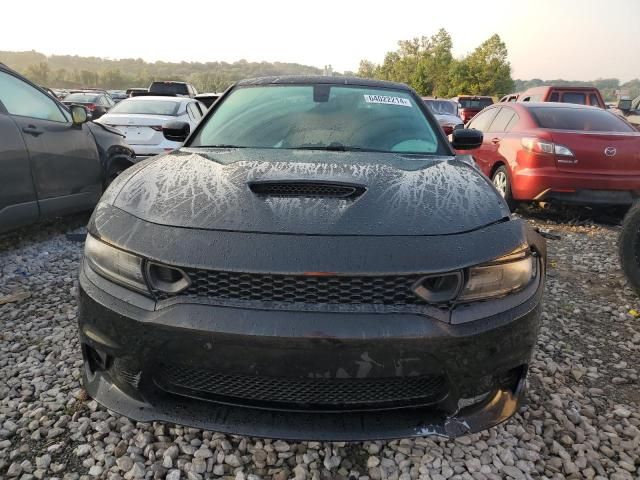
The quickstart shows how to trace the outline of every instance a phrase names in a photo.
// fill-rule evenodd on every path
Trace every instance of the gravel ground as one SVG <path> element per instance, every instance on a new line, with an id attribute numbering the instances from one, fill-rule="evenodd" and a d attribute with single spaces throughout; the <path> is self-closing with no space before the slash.
<path id="1" fill-rule="evenodd" d="M 95 404 L 79 386 L 81 360 L 76 331 L 75 279 L 82 246 L 65 235 L 84 224 L 86 216 L 36 225 L 0 237 L 0 304 L 7 295 L 26 291 L 0 307 L 0 478 L 121 479 L 153 478 L 182 479 L 222 478 L 240 480 L 283 479 L 462 479 L 593 478 L 618 480 L 640 478 L 640 388 L 639 384 L 640 320 L 628 312 L 640 308 L 640 303 L 623 280 L 616 258 L 618 227 L 592 223 L 589 219 L 571 223 L 568 219 L 535 214 L 529 218 L 544 230 L 561 235 L 561 240 L 549 241 L 549 269 L 542 328 L 530 374 L 527 404 L 509 422 L 485 432 L 449 441 L 437 438 L 407 439 L 389 442 L 340 443 L 288 442 L 238 437 L 159 423 L 134 423 Z"/>

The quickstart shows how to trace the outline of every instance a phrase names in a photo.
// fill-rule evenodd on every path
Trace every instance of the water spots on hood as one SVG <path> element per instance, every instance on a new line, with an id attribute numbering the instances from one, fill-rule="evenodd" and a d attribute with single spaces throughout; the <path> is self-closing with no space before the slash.
<path id="1" fill-rule="evenodd" d="M 281 233 L 399 235 L 453 233 L 475 229 L 509 215 L 501 199 L 477 171 L 464 163 L 449 159 L 413 159 L 391 154 L 352 152 L 306 152 L 283 150 L 251 150 L 239 149 L 204 155 L 192 152 L 182 152 L 157 158 L 127 182 L 112 201 L 114 205 L 138 217 L 155 223 L 197 228 Z M 357 184 L 366 187 L 365 193 L 356 199 L 310 197 L 266 197 L 255 194 L 247 187 L 251 181 L 325 181 Z"/>

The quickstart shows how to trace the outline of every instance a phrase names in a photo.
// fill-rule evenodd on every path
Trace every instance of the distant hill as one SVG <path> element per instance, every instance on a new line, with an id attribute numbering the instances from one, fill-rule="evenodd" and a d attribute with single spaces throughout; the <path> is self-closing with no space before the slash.
<path id="1" fill-rule="evenodd" d="M 162 62 L 149 63 L 141 59 L 124 59 L 114 60 L 95 57 L 86 57 L 66 55 L 57 55 L 47 56 L 36 51 L 18 52 L 0 51 L 0 61 L 23 74 L 38 84 L 54 87 L 95 87 L 111 89 L 125 89 L 131 87 L 148 87 L 153 80 L 175 80 L 192 82 L 200 92 L 221 91 L 239 79 L 260 76 L 293 74 L 310 75 L 322 74 L 323 70 L 315 67 L 293 63 L 248 62 L 244 59 L 233 63 L 221 62 L 182 62 L 178 63 Z"/>

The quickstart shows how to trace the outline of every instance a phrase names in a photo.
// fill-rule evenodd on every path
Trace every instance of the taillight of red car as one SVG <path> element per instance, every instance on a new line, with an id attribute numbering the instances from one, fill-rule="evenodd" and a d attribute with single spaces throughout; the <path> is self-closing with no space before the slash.
<path id="1" fill-rule="evenodd" d="M 84 106 L 91 112 L 95 111 L 96 107 L 96 104 L 92 103 L 84 104 Z"/>
<path id="2" fill-rule="evenodd" d="M 555 166 L 555 162 L 562 163 L 575 163 L 575 157 L 573 152 L 568 147 L 549 141 L 551 140 L 535 137 L 522 137 L 521 142 L 523 150 L 531 154 L 529 159 L 534 161 L 537 166 L 541 163 L 549 163 L 549 166 Z"/>
<path id="3" fill-rule="evenodd" d="M 567 157 L 574 157 L 573 152 L 568 147 L 551 142 L 543 139 L 532 137 L 522 137 L 521 143 L 525 150 L 537 153 L 550 154 Z"/>

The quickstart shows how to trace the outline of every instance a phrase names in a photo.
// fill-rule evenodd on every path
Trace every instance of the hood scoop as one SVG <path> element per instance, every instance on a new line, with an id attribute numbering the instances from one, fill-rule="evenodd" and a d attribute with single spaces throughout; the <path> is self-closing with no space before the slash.
<path id="1" fill-rule="evenodd" d="M 364 193 L 366 189 L 360 185 L 336 182 L 297 180 L 289 180 L 285 181 L 261 181 L 249 183 L 249 187 L 254 194 L 262 196 L 281 197 L 331 198 L 348 199 L 353 199 L 358 197 Z"/>

